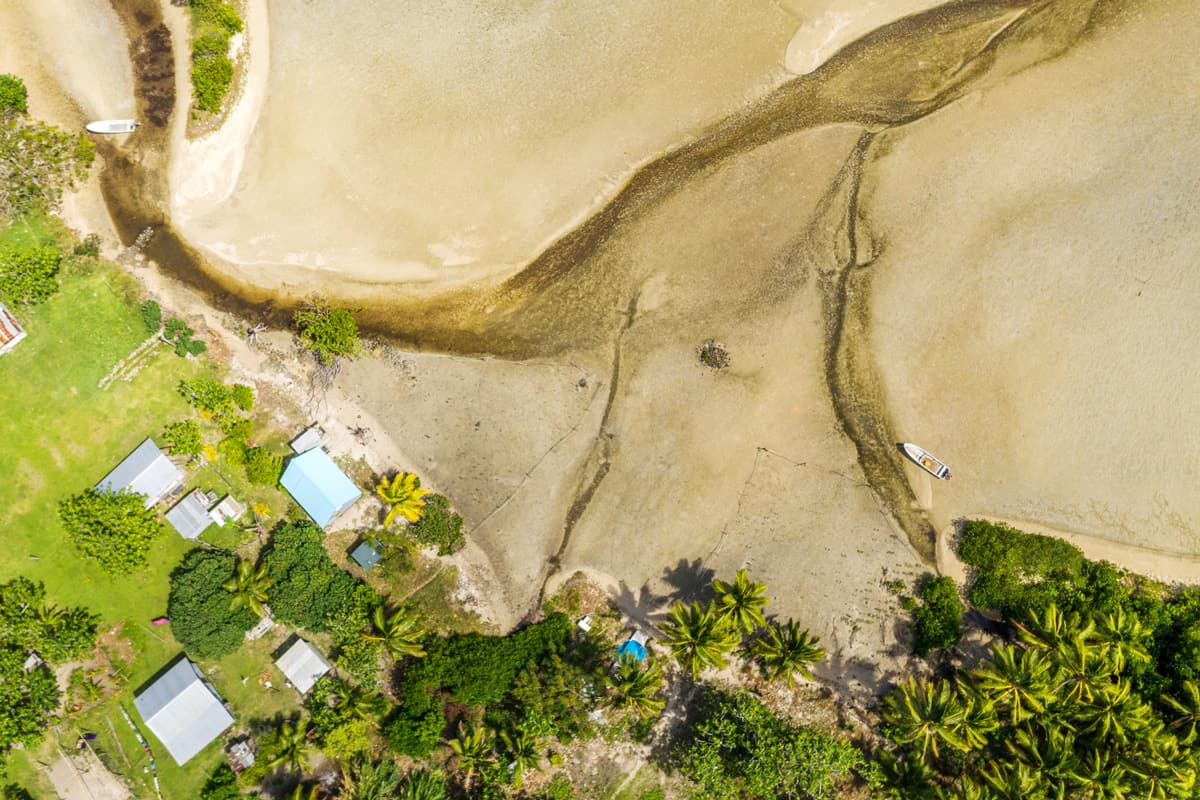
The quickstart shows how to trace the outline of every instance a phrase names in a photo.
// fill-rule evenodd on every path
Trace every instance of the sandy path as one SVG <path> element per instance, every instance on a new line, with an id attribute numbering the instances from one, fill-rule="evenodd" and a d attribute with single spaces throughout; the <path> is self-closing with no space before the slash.
<path id="1" fill-rule="evenodd" d="M 1086 558 L 1096 561 L 1106 561 L 1136 574 L 1171 583 L 1200 583 L 1200 556 L 1190 553 L 1171 552 L 1053 528 L 1033 522 L 971 514 L 963 517 L 1006 524 L 1021 531 L 1059 538 L 1080 548 Z M 957 558 L 953 545 L 958 526 L 950 525 L 939 530 L 937 549 L 937 564 L 940 574 L 954 578 L 960 585 L 966 581 L 967 567 Z"/>

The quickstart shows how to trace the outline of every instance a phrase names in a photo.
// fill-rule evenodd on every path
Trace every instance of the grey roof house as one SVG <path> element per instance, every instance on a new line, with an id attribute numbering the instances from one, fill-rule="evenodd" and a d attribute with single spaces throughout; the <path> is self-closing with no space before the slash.
<path id="1" fill-rule="evenodd" d="M 165 514 L 166 519 L 184 539 L 196 539 L 213 522 L 208 510 L 212 500 L 207 494 L 198 489 L 187 494 Z"/>
<path id="2" fill-rule="evenodd" d="M 135 697 L 135 705 L 145 724 L 155 735 L 179 765 L 186 763 L 232 724 L 234 719 L 212 687 L 193 663 L 185 657 L 181 657 L 165 672 Z"/>
<path id="3" fill-rule="evenodd" d="M 145 508 L 151 508 L 171 491 L 183 482 L 184 475 L 166 456 L 151 439 L 147 438 L 94 488 L 98 491 L 106 494 L 127 491 L 145 496 Z"/>
<path id="4" fill-rule="evenodd" d="M 317 650 L 307 641 L 298 638 L 275 663 L 298 692 L 302 695 L 306 694 L 318 680 L 330 670 L 331 666 Z"/>

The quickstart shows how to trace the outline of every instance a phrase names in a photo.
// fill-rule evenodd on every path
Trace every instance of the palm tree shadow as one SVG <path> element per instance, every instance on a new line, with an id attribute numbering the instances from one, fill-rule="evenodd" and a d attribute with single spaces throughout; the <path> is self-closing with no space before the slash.
<path id="1" fill-rule="evenodd" d="M 675 566 L 664 569 L 663 580 L 676 590 L 673 597 L 686 603 L 696 602 L 705 603 L 715 597 L 711 584 L 716 571 L 704 566 L 700 558 L 689 561 L 683 557 Z"/>
<path id="2" fill-rule="evenodd" d="M 622 580 L 618 586 L 618 591 L 612 602 L 620 612 L 631 619 L 640 626 L 658 636 L 657 630 L 651 619 L 661 614 L 670 596 L 656 594 L 650 588 L 649 584 L 644 584 L 636 592 Z"/>

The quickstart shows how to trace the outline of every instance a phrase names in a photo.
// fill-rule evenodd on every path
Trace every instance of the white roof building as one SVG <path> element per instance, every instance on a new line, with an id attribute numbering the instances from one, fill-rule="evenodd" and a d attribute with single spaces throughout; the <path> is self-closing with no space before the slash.
<path id="1" fill-rule="evenodd" d="M 95 487 L 98 492 L 109 494 L 127 491 L 145 496 L 144 506 L 150 508 L 183 482 L 184 475 L 166 456 L 151 439 L 147 438 L 128 456 L 101 481 Z"/>
<path id="2" fill-rule="evenodd" d="M 136 697 L 134 703 L 145 724 L 159 740 L 178 764 L 182 765 L 192 758 L 230 726 L 235 721 L 213 688 L 194 664 L 184 656 Z"/>
<path id="3" fill-rule="evenodd" d="M 313 646 L 304 640 L 298 638 L 295 642 L 275 663 L 301 695 L 306 694 L 318 680 L 330 670 L 331 666 Z"/>
<path id="4" fill-rule="evenodd" d="M 27 334 L 22 327 L 4 304 L 0 302 L 0 355 L 7 353 L 15 347 Z"/>

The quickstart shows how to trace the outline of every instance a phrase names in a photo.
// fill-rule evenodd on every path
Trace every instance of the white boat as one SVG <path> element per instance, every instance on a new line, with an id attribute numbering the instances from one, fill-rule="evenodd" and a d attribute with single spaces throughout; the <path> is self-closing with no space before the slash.
<path id="1" fill-rule="evenodd" d="M 85 126 L 87 131 L 98 134 L 119 134 L 132 132 L 141 124 L 136 121 L 131 119 L 125 119 L 123 120 L 102 120 L 90 122 Z"/>
<path id="2" fill-rule="evenodd" d="M 946 464 L 916 444 L 908 443 L 900 443 L 903 451 L 912 461 L 935 477 L 944 480 L 951 479 L 951 472 Z"/>

